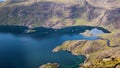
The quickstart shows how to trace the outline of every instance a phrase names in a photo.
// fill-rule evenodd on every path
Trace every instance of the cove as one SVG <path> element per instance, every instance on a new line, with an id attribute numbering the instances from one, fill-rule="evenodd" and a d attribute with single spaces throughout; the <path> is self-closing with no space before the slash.
<path id="1" fill-rule="evenodd" d="M 57 53 L 53 53 L 52 51 L 56 46 L 60 45 L 64 42 L 68 40 L 96 40 L 99 39 L 95 36 L 89 37 L 87 37 L 81 34 L 77 34 L 82 31 L 84 31 L 79 28 L 75 29 L 74 29 L 70 27 L 61 29 L 41 28 L 43 27 L 30 29 L 29 30 L 36 30 L 32 32 L 28 32 L 25 30 L 29 28 L 24 28 L 24 29 L 20 27 L 16 27 L 17 28 L 16 30 L 14 29 L 15 27 L 9 26 L 10 27 L 6 26 L 6 28 L 4 25 L 4 29 L 2 26 L 0 33 L 0 68 L 38 68 L 40 65 L 45 64 L 49 62 L 54 63 L 59 63 L 61 65 L 60 68 L 77 68 L 78 64 L 84 63 L 85 57 L 81 55 L 79 56 L 75 56 L 71 54 L 68 52 L 61 51 Z M 7 29 L 9 30 L 4 30 Z M 19 34 L 21 35 L 18 35 Z"/>

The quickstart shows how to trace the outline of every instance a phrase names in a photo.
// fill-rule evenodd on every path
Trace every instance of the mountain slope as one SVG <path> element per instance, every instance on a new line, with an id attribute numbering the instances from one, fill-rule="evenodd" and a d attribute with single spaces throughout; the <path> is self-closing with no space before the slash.
<path id="1" fill-rule="evenodd" d="M 103 35 L 100 36 L 105 39 L 103 40 L 104 39 L 94 41 L 69 41 L 65 42 L 62 46 L 58 47 L 58 50 L 65 50 L 69 51 L 74 54 L 77 55 L 85 54 L 86 58 L 88 54 L 88 61 L 87 61 L 83 64 L 83 68 L 84 68 L 84 65 L 87 68 L 93 68 L 98 68 L 99 64 L 101 64 L 102 68 L 103 68 L 103 65 L 106 68 L 107 66 L 113 68 L 116 64 L 120 63 L 120 55 L 118 55 L 120 52 L 120 9 L 120 0 L 56 0 L 58 1 L 52 0 L 21 0 L 23 1 L 17 0 L 8 0 L 5 2 L 1 2 L 0 5 L 0 25 L 21 25 L 31 27 L 39 27 L 41 26 L 53 28 L 60 28 L 68 26 L 82 25 L 96 26 L 100 26 L 106 28 L 111 31 L 111 34 Z M 102 61 L 107 59 L 111 59 L 108 61 L 104 61 L 106 62 Z M 112 46 L 108 46 L 108 44 L 110 45 Z M 95 57 L 94 59 L 93 61 L 93 57 Z M 114 60 L 110 60 L 113 59 L 114 57 Z"/>
<path id="2" fill-rule="evenodd" d="M 3 13 L 1 14 L 0 15 L 0 19 L 1 25 L 23 25 L 31 27 L 42 26 L 48 27 L 59 28 L 67 26 L 76 25 L 84 25 L 101 26 L 107 26 L 107 28 L 117 28 L 118 29 L 120 25 L 119 23 L 120 19 L 120 9 L 119 0 L 99 0 L 101 1 L 93 0 L 68 0 L 70 1 L 64 0 L 60 0 L 56 1 L 52 0 L 45 0 L 47 1 L 37 0 L 39 1 L 31 0 L 33 1 L 29 0 L 18 1 L 10 0 L 12 1 L 7 1 L 5 5 L 0 8 L 0 13 Z M 110 26 L 113 25 L 112 27 Z"/>

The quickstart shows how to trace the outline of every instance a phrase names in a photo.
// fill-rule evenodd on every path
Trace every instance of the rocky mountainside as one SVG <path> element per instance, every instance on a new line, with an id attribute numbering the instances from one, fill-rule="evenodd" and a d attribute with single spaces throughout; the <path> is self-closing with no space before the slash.
<path id="1" fill-rule="evenodd" d="M 41 26 L 48 27 L 59 28 L 67 26 L 76 25 L 86 25 L 99 26 L 103 26 L 107 27 L 107 28 L 112 30 L 113 29 L 118 29 L 120 25 L 120 4 L 119 6 L 120 1 L 118 0 L 83 0 L 58 0 L 56 1 L 52 0 L 8 0 L 5 2 L 0 3 L 2 4 L 0 8 L 0 25 L 22 25 L 32 27 Z"/>
<path id="2" fill-rule="evenodd" d="M 0 25 L 19 25 L 31 27 L 37 27 L 41 26 L 53 28 L 60 28 L 68 26 L 82 25 L 86 26 L 100 26 L 106 28 L 111 31 L 111 34 L 104 34 L 100 36 L 102 38 L 99 40 L 88 41 L 84 40 L 80 40 L 74 41 L 76 40 L 71 41 L 67 41 L 60 46 L 57 47 L 52 51 L 56 52 L 62 50 L 68 51 L 75 55 L 84 55 L 88 58 L 82 66 L 81 64 L 82 68 L 116 68 L 115 66 L 119 65 L 120 61 L 120 54 L 119 56 L 120 50 L 120 0 L 7 0 L 4 2 L 0 2 Z M 47 66 L 52 65 L 54 64 L 47 64 L 43 66 Z M 65 32 L 62 30 L 61 30 L 61 31 Z"/>

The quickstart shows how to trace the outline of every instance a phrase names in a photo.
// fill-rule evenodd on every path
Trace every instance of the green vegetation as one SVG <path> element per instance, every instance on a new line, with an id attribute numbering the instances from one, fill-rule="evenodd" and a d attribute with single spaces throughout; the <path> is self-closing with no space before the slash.
<path id="1" fill-rule="evenodd" d="M 105 61 L 99 60 L 95 60 L 92 62 L 94 63 L 88 66 L 84 66 L 81 68 L 114 68 L 116 64 L 120 63 L 120 58 L 118 58 L 113 60 L 109 59 L 106 59 L 106 61 L 104 60 Z"/>
<path id="2" fill-rule="evenodd" d="M 87 21 L 83 19 L 78 19 L 80 18 L 76 19 L 75 18 L 75 23 L 76 21 L 75 25 L 87 25 Z"/>

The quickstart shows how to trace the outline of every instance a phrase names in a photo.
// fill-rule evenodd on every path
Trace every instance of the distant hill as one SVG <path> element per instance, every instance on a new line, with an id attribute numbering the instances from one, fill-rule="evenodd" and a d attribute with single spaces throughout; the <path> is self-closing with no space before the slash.
<path id="1" fill-rule="evenodd" d="M 120 0 L 85 0 L 56 0 L 58 1 L 52 0 L 7 0 L 7 1 L 0 3 L 0 25 L 22 25 L 32 27 L 42 26 L 46 27 L 59 28 L 69 26 L 78 25 L 82 25 L 99 26 L 104 26 L 109 29 L 119 29 L 120 23 Z"/>

